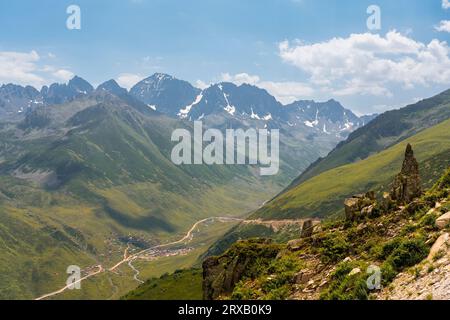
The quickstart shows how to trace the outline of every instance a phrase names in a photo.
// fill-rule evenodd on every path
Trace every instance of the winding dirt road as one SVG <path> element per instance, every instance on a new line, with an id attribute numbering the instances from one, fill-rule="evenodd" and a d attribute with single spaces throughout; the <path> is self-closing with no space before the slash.
<path id="1" fill-rule="evenodd" d="M 46 294 L 35 299 L 36 300 L 43 300 L 50 297 L 60 294 L 76 284 L 104 272 L 114 272 L 117 268 L 123 264 L 128 262 L 130 267 L 137 273 L 133 278 L 139 282 L 143 282 L 137 278 L 139 272 L 131 265 L 131 262 L 147 252 L 152 250 L 164 248 L 183 243 L 189 243 L 193 238 L 193 234 L 196 228 L 200 225 L 207 222 L 216 220 L 220 222 L 241 222 L 245 220 L 241 219 L 228 217 L 211 217 L 209 218 L 203 219 L 196 222 L 186 234 L 184 237 L 179 240 L 172 242 L 151 247 L 131 255 L 128 255 L 129 245 L 125 250 L 124 255 L 122 260 L 115 265 L 109 268 L 110 269 L 106 269 L 101 265 L 97 265 L 98 271 L 91 273 L 68 285 L 67 285 L 59 290 Z"/>

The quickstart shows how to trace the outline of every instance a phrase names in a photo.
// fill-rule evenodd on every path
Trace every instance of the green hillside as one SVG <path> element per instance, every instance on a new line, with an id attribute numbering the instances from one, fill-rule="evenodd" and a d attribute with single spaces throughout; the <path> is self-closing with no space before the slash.
<path id="1" fill-rule="evenodd" d="M 123 300 L 201 300 L 203 295 L 202 288 L 202 269 L 190 269 L 188 270 L 179 270 L 172 274 L 166 274 L 158 278 L 154 278 L 147 281 L 134 290 L 122 297 Z"/>
<path id="2" fill-rule="evenodd" d="M 450 168 L 448 168 L 438 182 L 419 197 L 405 205 L 391 200 L 388 207 L 373 199 L 365 198 L 366 204 L 375 209 L 372 213 L 350 216 L 333 221 L 322 222 L 310 235 L 282 244 L 277 244 L 269 239 L 250 239 L 237 242 L 221 255 L 209 258 L 203 262 L 203 280 L 204 296 L 208 299 L 259 300 L 439 300 L 448 300 L 448 292 L 445 288 L 449 251 L 445 243 L 450 225 L 446 215 L 449 211 Z M 405 173 L 405 179 L 414 179 L 413 173 Z M 372 277 L 376 271 L 380 272 L 378 278 Z M 444 287 L 442 292 L 435 289 Z"/>
<path id="3" fill-rule="evenodd" d="M 157 244 L 180 239 L 197 220 L 213 216 L 239 216 L 255 208 L 280 187 L 268 180 L 262 180 L 246 166 L 175 166 L 170 159 L 171 146 L 170 137 L 173 129 L 191 125 L 151 112 L 143 112 L 140 104 L 114 96 L 94 96 L 70 103 L 46 108 L 27 116 L 27 120 L 20 124 L 3 124 L 0 128 L 0 231 L 1 270 L 7 270 L 1 277 L 1 298 L 34 298 L 65 286 L 67 265 L 78 265 L 84 270 L 100 263 L 105 266 L 111 266 L 121 259 L 129 238 L 135 239 L 132 249 L 137 250 Z M 119 296 L 136 285 L 131 275 L 126 281 L 112 275 L 89 282 L 78 298 L 91 298 Z M 181 256 L 176 258 L 195 261 L 202 252 L 194 251 L 196 256 Z M 151 272 L 157 276 L 166 272 L 162 269 Z M 77 292 L 72 292 L 73 298 L 77 298 Z M 216 237 L 222 233 L 211 234 Z"/>
<path id="4" fill-rule="evenodd" d="M 313 216 L 318 217 L 325 217 L 337 212 L 342 208 L 343 201 L 346 197 L 369 190 L 379 191 L 388 189 L 389 184 L 396 173 L 403 159 L 404 150 L 407 143 L 412 144 L 421 168 L 423 182 L 429 186 L 437 179 L 442 171 L 450 165 L 450 119 L 411 137 L 383 151 L 364 160 L 327 171 L 312 178 L 279 196 L 254 213 L 253 218 L 260 217 L 266 219 L 273 219 L 296 218 Z"/>
<path id="5" fill-rule="evenodd" d="M 338 146 L 324 158 L 316 161 L 296 179 L 292 182 L 288 190 L 321 173 L 340 166 L 358 161 L 366 158 L 400 142 L 407 138 L 450 118 L 450 89 L 443 93 L 398 110 L 394 110 L 386 112 L 379 116 L 367 125 L 350 134 L 347 140 L 338 144 Z"/>

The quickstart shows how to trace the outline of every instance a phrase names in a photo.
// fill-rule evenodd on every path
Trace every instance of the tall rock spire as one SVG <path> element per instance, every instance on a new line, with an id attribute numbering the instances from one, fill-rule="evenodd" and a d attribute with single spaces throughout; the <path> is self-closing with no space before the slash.
<path id="1" fill-rule="evenodd" d="M 408 143 L 406 150 L 401 172 L 395 177 L 390 194 L 391 198 L 396 201 L 400 203 L 409 203 L 415 198 L 422 194 L 421 181 L 419 173 L 419 166 L 417 160 L 415 159 L 413 150 L 411 145 Z"/>

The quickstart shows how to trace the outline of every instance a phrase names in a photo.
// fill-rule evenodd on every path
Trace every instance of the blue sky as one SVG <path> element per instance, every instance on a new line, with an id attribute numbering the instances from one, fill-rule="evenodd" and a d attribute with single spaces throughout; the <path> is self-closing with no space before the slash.
<path id="1" fill-rule="evenodd" d="M 450 88 L 450 51 L 447 43 L 450 33 L 450 6 L 446 0 L 323 0 L 70 0 L 5 0 L 0 2 L 0 84 L 11 82 L 38 86 L 55 81 L 63 82 L 76 73 L 95 85 L 112 78 L 129 87 L 139 79 L 157 72 L 168 73 L 199 86 L 224 80 L 239 83 L 248 82 L 265 88 L 283 102 L 299 99 L 325 100 L 334 98 L 359 113 L 377 112 L 399 107 Z M 66 25 L 66 8 L 74 3 L 81 8 L 81 30 L 67 30 Z M 381 30 L 368 30 L 366 9 L 373 3 L 381 8 Z"/>

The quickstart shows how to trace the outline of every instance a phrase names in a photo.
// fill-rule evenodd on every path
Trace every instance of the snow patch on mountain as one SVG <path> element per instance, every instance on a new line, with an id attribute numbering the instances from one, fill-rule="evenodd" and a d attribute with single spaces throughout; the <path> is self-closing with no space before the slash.
<path id="1" fill-rule="evenodd" d="M 261 120 L 260 119 L 260 117 L 256 114 L 254 112 L 253 108 L 251 108 L 251 116 L 249 116 L 253 119 Z"/>
<path id="2" fill-rule="evenodd" d="M 228 95 L 224 92 L 223 91 L 223 87 L 222 85 L 218 85 L 219 89 L 222 91 L 224 99 L 225 99 L 227 105 L 223 109 L 231 115 L 234 116 L 235 112 L 236 112 L 236 108 L 230 104 L 230 103 L 228 99 Z"/>
<path id="3" fill-rule="evenodd" d="M 193 106 L 197 105 L 203 98 L 203 93 L 200 93 L 196 98 L 193 103 L 187 106 L 179 111 L 178 116 L 183 119 L 187 118 L 187 117 Z"/>

